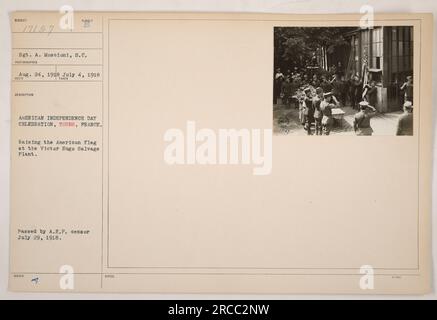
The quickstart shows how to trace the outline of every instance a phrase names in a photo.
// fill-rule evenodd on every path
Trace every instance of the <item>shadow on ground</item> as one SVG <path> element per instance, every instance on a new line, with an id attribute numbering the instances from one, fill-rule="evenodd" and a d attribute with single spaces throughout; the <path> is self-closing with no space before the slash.
<path id="1" fill-rule="evenodd" d="M 299 119 L 299 110 L 293 106 L 278 105 L 273 105 L 273 133 L 276 135 L 308 135 Z M 371 125 L 374 131 L 374 135 L 395 135 L 398 118 L 403 113 L 400 111 L 381 114 L 378 113 L 375 117 L 371 119 Z M 334 120 L 334 124 L 331 131 L 331 135 L 354 135 L 353 124 L 354 115 L 358 112 L 351 107 L 347 106 L 342 108 L 345 113 L 342 120 Z M 314 123 L 311 130 L 314 135 Z"/>

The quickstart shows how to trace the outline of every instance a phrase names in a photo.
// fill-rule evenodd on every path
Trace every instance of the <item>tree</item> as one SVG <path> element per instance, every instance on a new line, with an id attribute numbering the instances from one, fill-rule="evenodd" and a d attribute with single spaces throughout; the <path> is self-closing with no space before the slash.
<path id="1" fill-rule="evenodd" d="M 348 27 L 276 27 L 274 30 L 274 48 L 275 46 L 274 59 L 275 67 L 287 68 L 296 66 L 301 67 L 305 67 L 312 58 L 322 47 L 329 52 L 332 52 L 336 46 L 343 46 L 348 44 L 344 37 L 345 33 L 355 29 Z"/>

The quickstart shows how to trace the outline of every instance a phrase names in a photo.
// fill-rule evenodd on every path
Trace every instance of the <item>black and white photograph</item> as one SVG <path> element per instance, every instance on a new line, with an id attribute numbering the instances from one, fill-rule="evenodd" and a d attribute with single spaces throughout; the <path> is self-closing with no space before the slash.
<path id="1" fill-rule="evenodd" d="M 437 300 L 437 205 L 437 114 L 436 65 L 437 1 L 347 0 L 280 0 L 270 1 L 162 0 L 158 1 L 88 0 L 0 0 L 1 43 L 0 110 L 0 300 L 154 300 L 141 309 L 147 319 L 273 319 L 287 319 L 296 314 L 295 300 Z M 35 308 L 19 308 L 30 313 L 37 315 Z M 77 320 L 85 314 L 78 308 Z"/>
<path id="2" fill-rule="evenodd" d="M 414 108 L 413 89 L 413 53 L 414 43 L 412 26 L 375 26 L 371 28 L 343 27 L 274 27 L 273 113 L 273 129 L 275 135 L 355 135 L 359 136 L 382 135 L 392 136 L 396 135 L 413 136 L 413 112 Z"/>

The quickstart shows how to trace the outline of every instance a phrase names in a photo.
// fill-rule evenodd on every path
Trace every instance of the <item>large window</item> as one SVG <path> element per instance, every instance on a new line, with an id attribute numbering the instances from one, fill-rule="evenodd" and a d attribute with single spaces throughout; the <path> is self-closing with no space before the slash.
<path id="1" fill-rule="evenodd" d="M 376 27 L 376 28 L 372 30 L 372 50 L 370 67 L 373 68 L 377 69 L 381 69 L 383 65 L 383 31 L 381 27 Z"/>
<path id="2" fill-rule="evenodd" d="M 385 56 L 386 62 L 388 62 L 389 70 L 387 70 L 387 77 L 386 77 L 388 88 L 388 92 L 389 110 L 398 110 L 402 102 L 401 98 L 403 93 L 399 90 L 401 85 L 406 79 L 406 76 L 413 74 L 413 27 L 409 26 L 403 26 L 401 27 L 385 27 L 387 31 L 384 34 L 389 42 L 387 48 L 388 51 Z"/>
<path id="3" fill-rule="evenodd" d="M 396 79 L 399 81 L 403 81 L 406 75 L 412 74 L 413 66 L 413 27 L 407 27 L 391 27 L 391 58 L 392 62 L 391 64 L 392 80 Z"/>

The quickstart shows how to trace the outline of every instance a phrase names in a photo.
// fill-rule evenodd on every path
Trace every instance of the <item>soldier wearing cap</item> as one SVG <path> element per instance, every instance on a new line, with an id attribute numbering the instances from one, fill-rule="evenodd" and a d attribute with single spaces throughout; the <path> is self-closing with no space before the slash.
<path id="1" fill-rule="evenodd" d="M 353 125 L 356 135 L 372 135 L 373 131 L 370 124 L 370 119 L 376 114 L 376 110 L 372 105 L 371 107 L 367 101 L 361 101 L 359 104 L 360 111 L 359 112 L 355 114 L 354 119 Z"/>
<path id="2" fill-rule="evenodd" d="M 321 87 L 317 87 L 319 88 L 316 88 L 316 96 L 313 100 L 314 111 L 315 131 L 316 135 L 322 135 L 322 122 L 323 114 L 321 108 L 320 109 L 322 100 L 323 102 L 324 96 L 323 90 Z"/>
<path id="3" fill-rule="evenodd" d="M 406 101 L 403 106 L 404 113 L 399 117 L 397 127 L 396 135 L 413 135 L 413 106 L 411 102 L 410 101 Z"/>
<path id="4" fill-rule="evenodd" d="M 332 92 L 329 92 L 324 94 L 324 99 L 320 104 L 320 109 L 323 115 L 321 124 L 322 124 L 323 135 L 329 135 L 331 130 L 333 121 L 332 114 L 332 109 L 336 107 L 338 104 L 338 102 L 333 95 Z"/>
<path id="5" fill-rule="evenodd" d="M 407 76 L 406 79 L 407 81 L 401 86 L 401 90 L 405 91 L 404 92 L 404 102 L 409 101 L 412 103 L 413 103 L 413 77 L 411 76 Z"/>
<path id="6" fill-rule="evenodd" d="M 312 94 L 311 89 L 308 87 L 304 89 L 305 95 L 304 99 L 303 100 L 303 112 L 305 124 L 304 123 L 304 127 L 307 131 L 308 136 L 309 135 L 313 134 L 311 132 L 311 126 L 314 120 L 314 110 Z"/>

